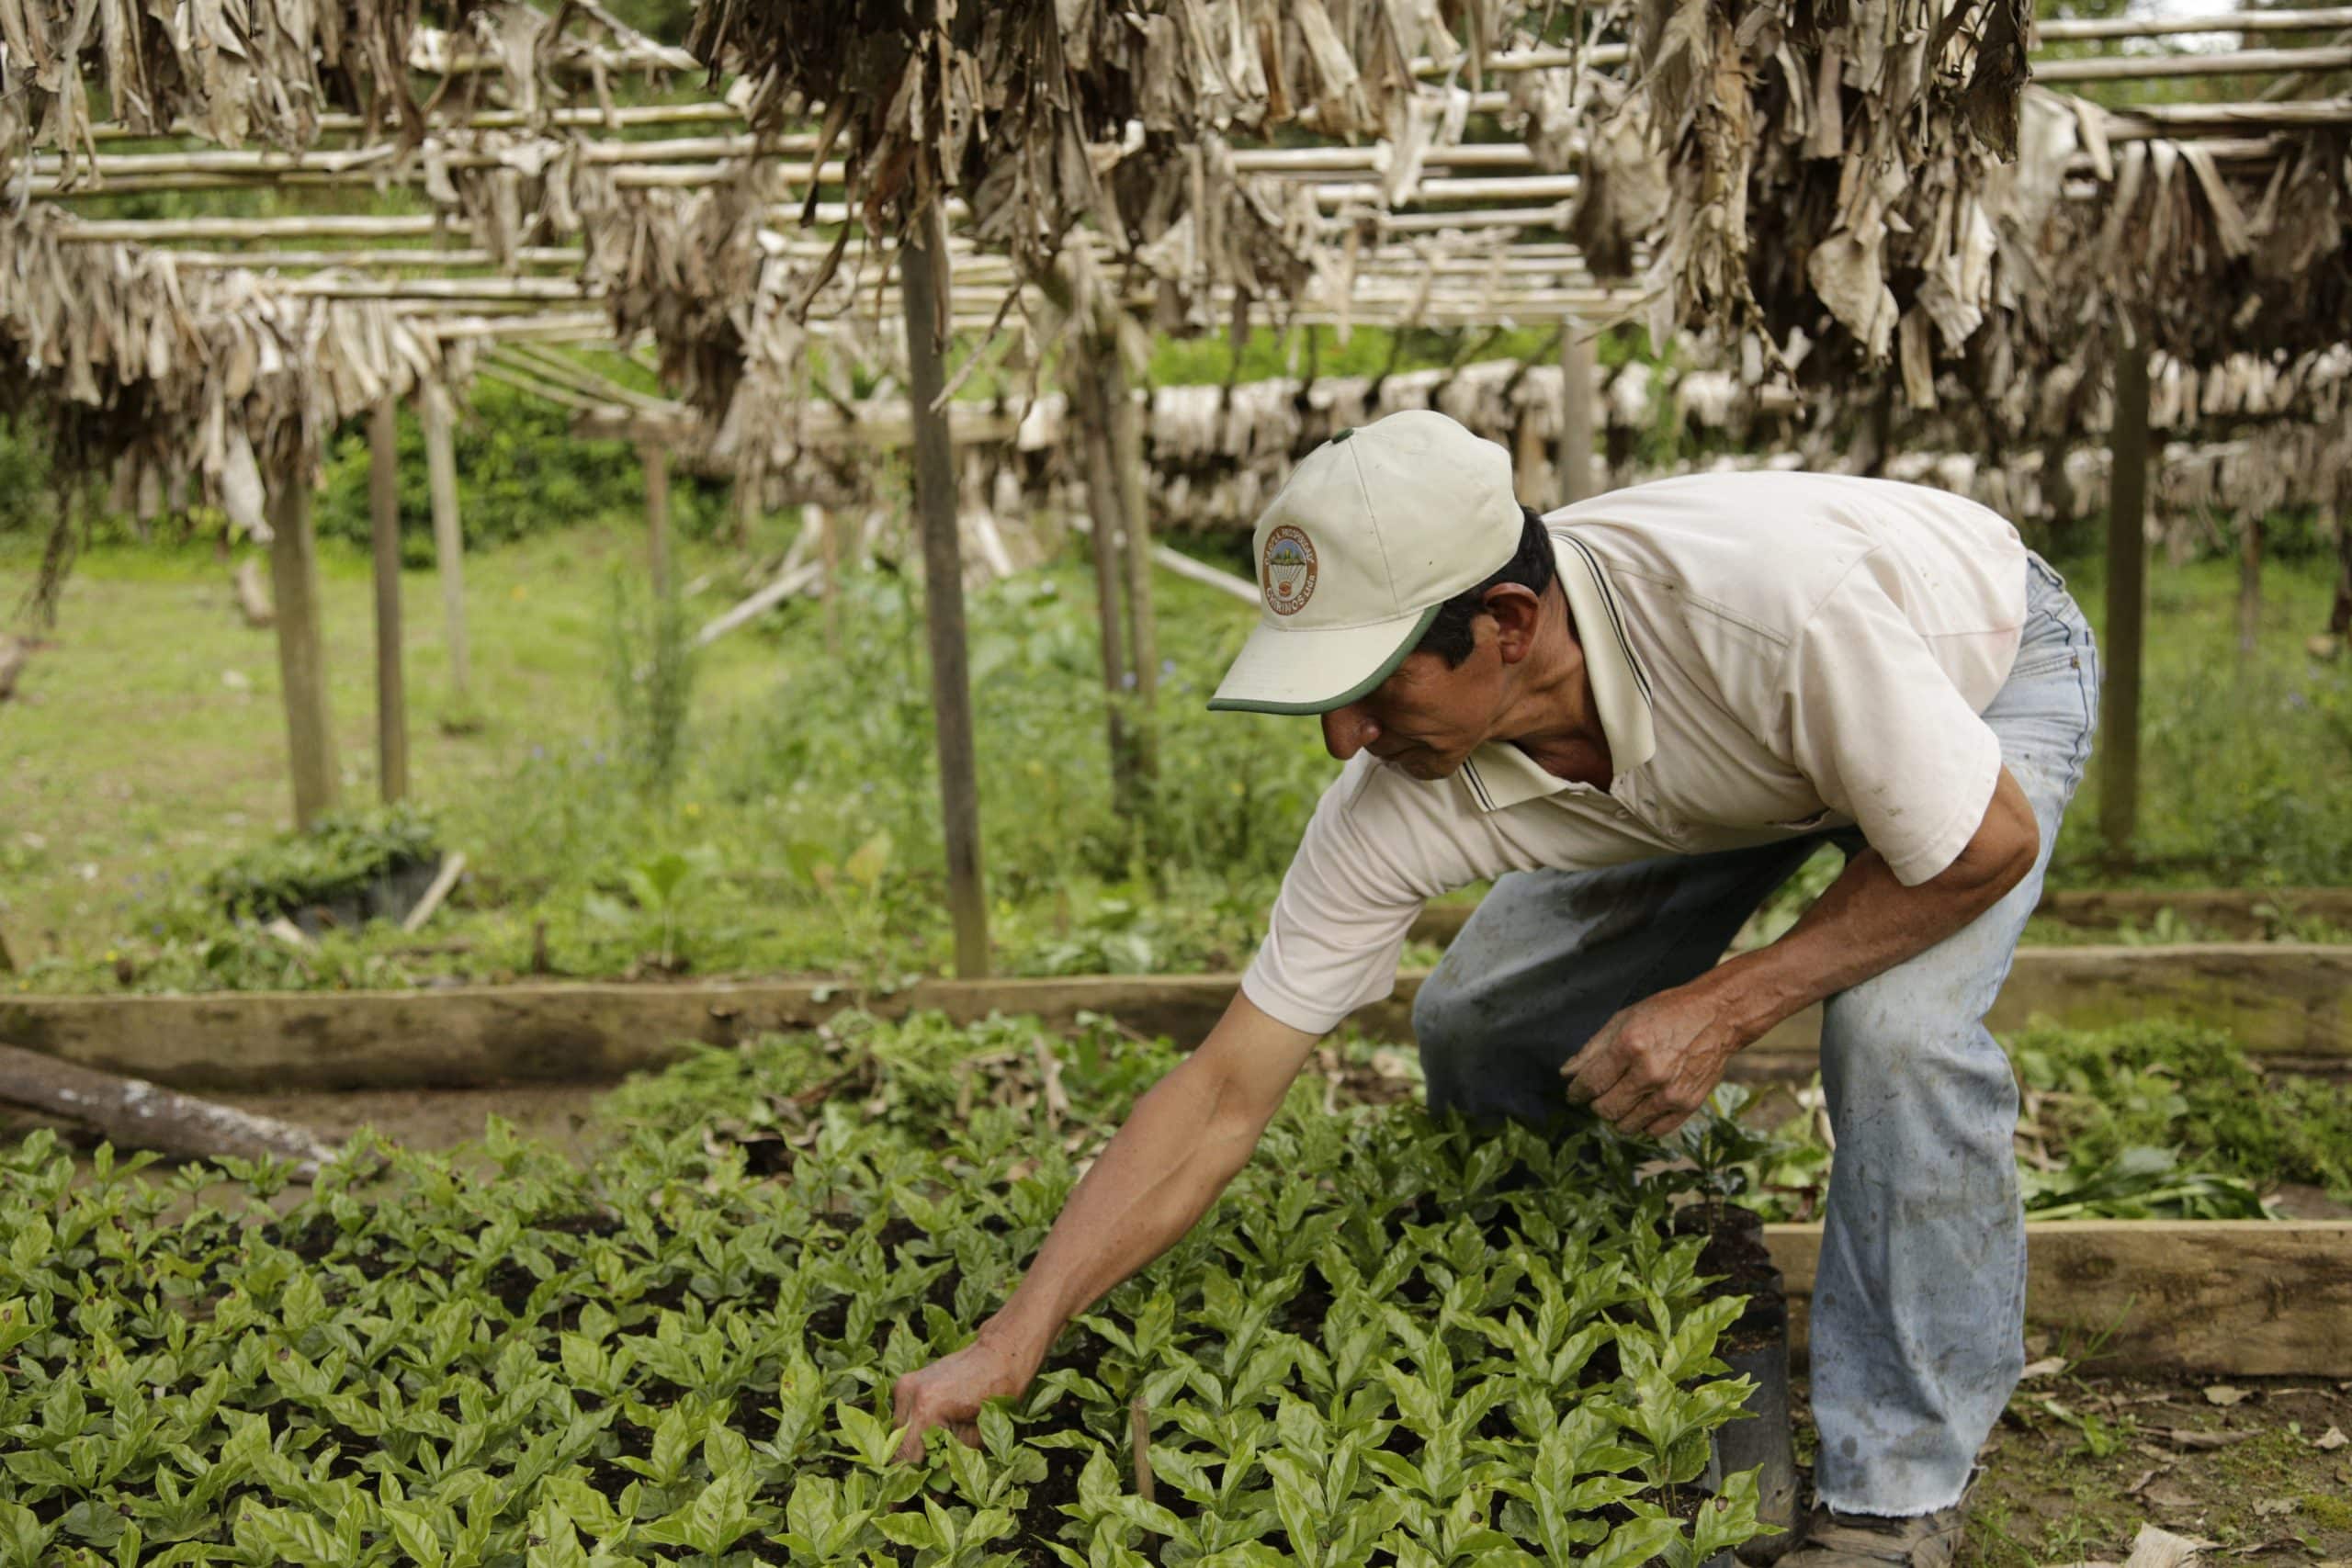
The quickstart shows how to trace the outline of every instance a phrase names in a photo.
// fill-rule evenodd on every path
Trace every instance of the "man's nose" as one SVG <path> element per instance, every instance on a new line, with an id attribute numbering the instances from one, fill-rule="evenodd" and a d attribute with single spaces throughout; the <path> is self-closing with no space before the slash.
<path id="1" fill-rule="evenodd" d="M 1370 745 L 1381 734 L 1377 723 L 1358 705 L 1349 705 L 1322 715 L 1322 727 L 1328 752 L 1335 759 L 1345 761 Z"/>

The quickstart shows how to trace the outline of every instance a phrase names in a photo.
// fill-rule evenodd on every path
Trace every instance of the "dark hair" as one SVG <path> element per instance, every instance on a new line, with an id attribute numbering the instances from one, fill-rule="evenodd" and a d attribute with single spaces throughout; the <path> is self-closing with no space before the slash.
<path id="1" fill-rule="evenodd" d="M 1443 602 L 1415 651 L 1433 653 L 1443 659 L 1449 669 L 1459 668 L 1475 648 L 1473 626 L 1476 617 L 1487 614 L 1484 595 L 1494 587 L 1509 583 L 1527 587 L 1540 597 L 1548 590 L 1556 574 L 1553 543 L 1541 515 L 1522 505 L 1523 530 L 1516 552 L 1500 569 L 1474 587 Z"/>

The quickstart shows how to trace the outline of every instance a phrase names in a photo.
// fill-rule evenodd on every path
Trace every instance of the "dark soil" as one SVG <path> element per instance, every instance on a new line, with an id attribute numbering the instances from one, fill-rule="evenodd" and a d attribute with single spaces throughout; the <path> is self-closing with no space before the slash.
<path id="1" fill-rule="evenodd" d="M 1748 1297 L 1747 1309 L 1722 1339 L 1718 1353 L 1738 1354 L 1768 1348 L 1786 1335 L 1787 1303 L 1781 1278 L 1764 1244 L 1761 1219 L 1752 1212 L 1732 1204 L 1711 1212 L 1703 1206 L 1688 1207 L 1677 1213 L 1673 1226 L 1678 1235 L 1706 1235 L 1709 1238 L 1697 1265 L 1702 1276 L 1718 1276 L 1717 1292 Z"/>

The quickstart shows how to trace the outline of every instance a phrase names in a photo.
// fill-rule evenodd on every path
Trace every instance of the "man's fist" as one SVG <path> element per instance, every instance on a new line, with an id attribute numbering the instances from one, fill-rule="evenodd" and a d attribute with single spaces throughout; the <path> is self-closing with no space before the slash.
<path id="1" fill-rule="evenodd" d="M 982 1405 L 990 1397 L 1024 1394 L 1034 1376 L 1034 1367 L 983 1337 L 959 1350 L 899 1378 L 893 1387 L 893 1424 L 908 1428 L 896 1459 L 910 1463 L 922 1460 L 926 1432 L 944 1427 L 971 1448 L 980 1446 L 977 1418 Z"/>
<path id="2" fill-rule="evenodd" d="M 1615 1014 L 1561 1069 L 1569 1100 L 1585 1104 L 1598 1116 L 1628 1135 L 1666 1136 L 1704 1104 L 1722 1077 L 1730 1056 L 1747 1043 L 1724 1017 L 1718 999 L 1708 993 L 1702 981 L 1663 991 Z"/>

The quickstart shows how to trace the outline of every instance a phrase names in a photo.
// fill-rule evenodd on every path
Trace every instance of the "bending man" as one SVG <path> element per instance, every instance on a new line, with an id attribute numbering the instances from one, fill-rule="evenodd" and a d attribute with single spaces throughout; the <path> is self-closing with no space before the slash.
<path id="1" fill-rule="evenodd" d="M 1507 454 L 1437 412 L 1408 412 L 1338 435 L 1301 462 L 1255 531 L 1263 614 L 1212 706 L 1319 716 L 1329 750 L 1346 764 L 1313 816 L 1240 991 L 1202 1047 L 1148 1093 L 1075 1191 L 1023 1281 L 970 1347 L 900 1380 L 899 1420 L 963 1432 L 985 1397 L 1026 1389 L 1062 1325 L 1179 1239 L 1241 1167 L 1317 1040 L 1355 1009 L 1389 994 L 1407 930 L 1426 899 L 1480 879 L 1498 879 L 1415 1002 L 1431 1110 L 1541 1122 L 1576 1100 L 1630 1134 L 1666 1134 L 1701 1107 L 1734 1055 L 1806 1006 L 1826 1001 L 1822 1068 L 1838 1148 L 1811 1319 L 1813 1409 L 1820 1436 L 1813 1537 L 1789 1568 L 1950 1561 L 1976 1454 L 2021 1371 L 2025 1235 L 2011 1145 L 2018 1098 L 2007 1061 L 1982 1021 L 2009 966 L 2094 732 L 2098 672 L 2090 633 L 2060 581 L 1994 513 L 1948 493 L 1883 481 L 1782 472 L 1689 477 L 1613 492 L 1540 518 L 1516 502 Z M 1847 850 L 1843 874 L 1779 942 L 1719 963 L 1746 917 L 1826 840 Z"/>

